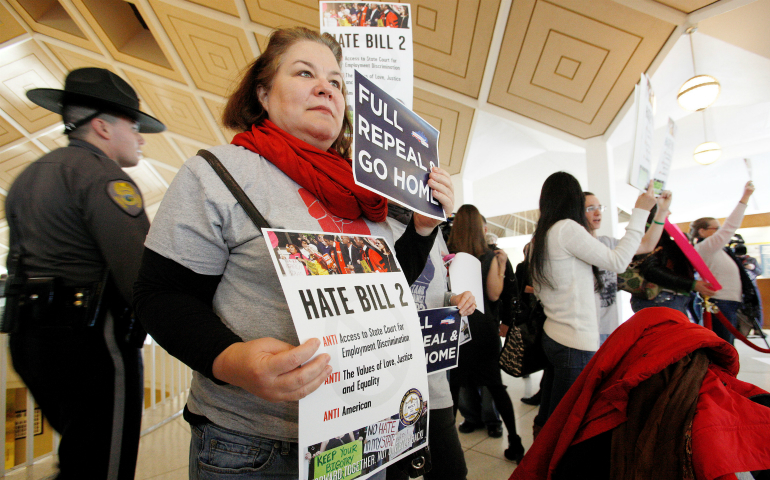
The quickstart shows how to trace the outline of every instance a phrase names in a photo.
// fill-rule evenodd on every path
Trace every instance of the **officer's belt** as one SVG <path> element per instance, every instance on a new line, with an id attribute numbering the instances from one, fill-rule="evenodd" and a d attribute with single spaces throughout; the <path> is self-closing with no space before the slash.
<path id="1" fill-rule="evenodd" d="M 20 318 L 19 326 L 21 330 L 32 330 L 46 328 L 80 328 L 94 326 L 101 298 L 102 282 L 96 282 L 90 286 L 71 287 L 62 285 L 60 279 L 53 277 L 32 277 L 26 279 L 22 288 L 19 308 Z"/>

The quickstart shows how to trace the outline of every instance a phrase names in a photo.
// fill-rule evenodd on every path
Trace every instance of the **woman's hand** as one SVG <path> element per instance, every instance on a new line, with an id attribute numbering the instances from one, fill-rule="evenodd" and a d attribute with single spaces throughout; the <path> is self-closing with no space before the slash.
<path id="1" fill-rule="evenodd" d="M 452 296 L 449 301 L 450 305 L 458 307 L 461 316 L 469 316 L 475 311 L 476 307 L 476 302 L 475 298 L 470 291 L 466 291 L 460 294 Z"/>
<path id="2" fill-rule="evenodd" d="M 657 211 L 655 217 L 656 221 L 664 222 L 667 217 L 670 213 L 670 207 L 672 200 L 672 192 L 667 190 L 663 190 L 657 200 Z"/>
<path id="3" fill-rule="evenodd" d="M 654 194 L 654 186 L 652 181 L 650 181 L 648 189 L 637 198 L 634 208 L 639 208 L 645 210 L 649 212 L 656 203 L 656 200 Z"/>
<path id="4" fill-rule="evenodd" d="M 256 396 L 272 402 L 295 401 L 303 398 L 317 389 L 333 370 L 329 364 L 330 356 L 324 353 L 309 361 L 320 346 L 320 340 L 313 338 L 296 347 L 273 338 L 261 338 L 245 342 L 232 344 L 216 357 L 213 366 L 213 374 L 217 379 L 242 388 Z"/>
<path id="5" fill-rule="evenodd" d="M 701 280 L 697 280 L 694 290 L 699 293 L 703 296 L 707 296 L 709 297 L 713 296 L 716 292 L 711 284 Z"/>
<path id="6" fill-rule="evenodd" d="M 749 199 L 755 190 L 755 187 L 752 181 L 749 181 L 745 186 L 743 195 L 740 201 L 740 203 L 746 204 L 747 206 Z"/>
<path id="7" fill-rule="evenodd" d="M 441 204 L 446 215 L 452 214 L 454 207 L 454 195 L 452 182 L 449 174 L 443 169 L 437 167 L 433 167 L 430 172 L 428 185 L 432 190 L 433 194 L 433 198 Z M 414 225 L 417 233 L 423 236 L 429 236 L 433 231 L 442 221 L 416 213 L 413 215 Z"/>

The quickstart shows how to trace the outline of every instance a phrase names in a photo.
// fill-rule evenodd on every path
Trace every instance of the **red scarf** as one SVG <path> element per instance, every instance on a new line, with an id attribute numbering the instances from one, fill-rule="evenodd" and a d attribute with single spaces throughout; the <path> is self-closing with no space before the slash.
<path id="1" fill-rule="evenodd" d="M 352 160 L 344 158 L 332 148 L 325 152 L 283 131 L 269 120 L 264 120 L 260 126 L 254 125 L 252 130 L 235 135 L 231 143 L 248 149 L 262 156 L 272 163 L 299 185 L 310 191 L 333 215 L 352 220 L 358 219 L 362 215 L 374 222 L 383 222 L 387 215 L 387 202 L 385 198 L 373 192 L 355 184 L 352 171 Z"/>

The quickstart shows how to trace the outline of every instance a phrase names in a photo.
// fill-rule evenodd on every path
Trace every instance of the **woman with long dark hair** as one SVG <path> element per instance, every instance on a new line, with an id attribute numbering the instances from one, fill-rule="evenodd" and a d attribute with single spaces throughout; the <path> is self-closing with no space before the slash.
<path id="1" fill-rule="evenodd" d="M 454 219 L 448 243 L 448 247 L 452 253 L 463 252 L 471 255 L 481 260 L 484 313 L 477 310 L 468 317 L 472 340 L 461 345 L 458 366 L 450 372 L 450 388 L 455 409 L 459 403 L 459 391 L 462 386 L 475 390 L 483 386 L 487 387 L 508 431 L 508 447 L 504 453 L 506 459 L 517 462 L 523 457 L 524 449 L 516 429 L 513 405 L 502 382 L 498 359 L 501 348 L 499 333 L 498 303 L 502 291 L 507 255 L 501 250 L 490 250 L 484 237 L 482 216 L 474 205 L 463 205 L 458 210 Z"/>
<path id="2" fill-rule="evenodd" d="M 599 347 L 598 319 L 594 291 L 602 286 L 597 268 L 623 273 L 640 244 L 649 210 L 656 204 L 652 186 L 638 198 L 624 235 L 613 250 L 592 236 L 590 226 L 586 217 L 583 191 L 577 179 L 566 172 L 556 172 L 547 178 L 541 190 L 540 203 L 540 216 L 531 244 L 529 263 L 529 272 L 536 296 L 542 303 L 546 316 L 543 339 L 543 347 L 550 365 L 545 369 L 539 419 L 544 423 Z"/>

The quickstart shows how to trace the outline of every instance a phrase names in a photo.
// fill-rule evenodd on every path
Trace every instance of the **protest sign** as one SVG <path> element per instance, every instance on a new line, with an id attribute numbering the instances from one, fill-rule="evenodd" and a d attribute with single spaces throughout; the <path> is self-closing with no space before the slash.
<path id="1" fill-rule="evenodd" d="M 481 262 L 475 257 L 469 254 L 462 252 L 458 252 L 452 260 L 449 266 L 449 274 L 452 292 L 461 292 L 470 291 L 476 299 L 476 309 L 484 314 L 484 295 L 483 291 Z"/>
<path id="2" fill-rule="evenodd" d="M 332 35 L 341 45 L 343 52 L 343 68 L 348 95 L 347 104 L 353 109 L 354 76 L 352 71 L 357 70 L 367 78 L 374 80 L 385 90 L 411 110 L 413 103 L 413 57 L 412 34 L 410 18 L 412 6 L 407 3 L 382 3 L 320 2 L 319 6 L 321 31 Z"/>
<path id="3" fill-rule="evenodd" d="M 636 122 L 633 154 L 630 175 L 629 184 L 643 191 L 646 190 L 648 184 L 651 179 L 651 158 L 654 127 L 654 96 L 649 77 L 642 72 L 640 82 L 635 87 Z"/>
<path id="4" fill-rule="evenodd" d="M 445 308 L 428 309 L 419 311 L 428 374 L 456 368 L 459 357 L 459 333 L 461 324 L 459 310 L 455 307 L 443 307 Z"/>
<path id="5" fill-rule="evenodd" d="M 272 256 L 300 342 L 317 337 L 323 342 L 317 353 L 329 353 L 333 372 L 322 386 L 299 402 L 299 452 L 300 478 L 310 480 L 367 478 L 396 460 L 427 444 L 428 400 L 427 375 L 419 319 L 408 284 L 386 239 L 368 236 L 348 236 L 331 233 L 264 229 L 265 239 Z M 305 240 L 308 245 L 319 239 L 323 235 L 324 255 L 320 244 L 308 249 L 296 248 Z"/>
<path id="6" fill-rule="evenodd" d="M 657 196 L 664 190 L 670 171 L 675 141 L 674 140 L 677 129 L 676 125 L 673 120 L 669 118 L 667 127 L 667 131 L 661 156 L 654 175 L 653 174 L 654 192 Z"/>
<path id="7" fill-rule="evenodd" d="M 354 121 L 353 170 L 356 183 L 376 192 L 423 215 L 442 220 L 446 218 L 442 206 L 433 197 L 432 190 L 428 185 L 430 169 L 439 166 L 438 151 L 438 131 L 428 123 L 369 80 L 355 71 L 355 101 L 356 105 Z"/>

